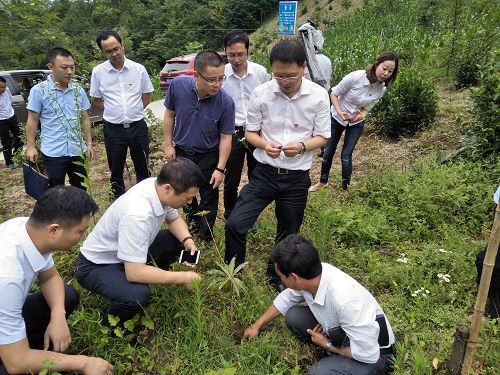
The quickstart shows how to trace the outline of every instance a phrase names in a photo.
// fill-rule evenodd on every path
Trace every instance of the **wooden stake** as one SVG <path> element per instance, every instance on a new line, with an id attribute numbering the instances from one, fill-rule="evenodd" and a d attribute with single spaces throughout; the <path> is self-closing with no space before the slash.
<path id="1" fill-rule="evenodd" d="M 469 337 L 469 329 L 468 325 L 463 324 L 459 324 L 454 334 L 455 340 L 453 346 L 451 360 L 449 365 L 448 374 L 451 375 L 459 375 L 461 370 L 467 341 Z"/>
<path id="2" fill-rule="evenodd" d="M 497 204 L 495 212 L 495 216 L 483 264 L 483 268 L 480 281 L 479 289 L 476 300 L 469 338 L 467 345 L 462 368 L 461 375 L 468 375 L 471 368 L 474 354 L 476 348 L 479 331 L 486 304 L 493 269 L 500 241 L 500 205 Z"/>

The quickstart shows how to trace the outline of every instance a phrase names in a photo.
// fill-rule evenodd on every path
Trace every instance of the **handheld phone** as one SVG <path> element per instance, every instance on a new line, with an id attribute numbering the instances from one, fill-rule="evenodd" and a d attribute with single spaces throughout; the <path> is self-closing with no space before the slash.
<path id="1" fill-rule="evenodd" d="M 359 114 L 359 111 L 356 111 L 351 114 L 349 114 L 345 115 L 345 120 L 348 121 L 355 121 L 357 118 Z"/>
<path id="2" fill-rule="evenodd" d="M 189 250 L 182 250 L 179 259 L 179 263 L 183 263 L 186 262 L 192 264 L 198 264 L 200 255 L 200 251 L 198 249 L 193 256 L 192 254 L 191 256 L 191 251 Z"/>

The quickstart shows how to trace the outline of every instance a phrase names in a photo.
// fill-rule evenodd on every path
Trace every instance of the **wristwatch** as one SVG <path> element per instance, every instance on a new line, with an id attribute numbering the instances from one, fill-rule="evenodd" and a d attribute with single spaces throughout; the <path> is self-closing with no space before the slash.
<path id="1" fill-rule="evenodd" d="M 332 345 L 331 341 L 327 341 L 326 346 L 325 344 L 325 349 L 327 353 L 331 354 L 331 351 Z"/>
<path id="2" fill-rule="evenodd" d="M 299 142 L 302 146 L 302 147 L 299 152 L 300 155 L 304 154 L 307 150 L 304 142 Z"/>

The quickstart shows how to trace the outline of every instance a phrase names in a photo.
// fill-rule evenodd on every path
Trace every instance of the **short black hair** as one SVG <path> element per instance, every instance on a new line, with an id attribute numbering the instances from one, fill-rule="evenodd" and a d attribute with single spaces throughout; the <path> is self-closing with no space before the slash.
<path id="1" fill-rule="evenodd" d="M 36 202 L 32 213 L 28 221 L 37 228 L 55 223 L 59 224 L 62 228 L 67 229 L 79 224 L 85 216 L 91 216 L 98 211 L 98 207 L 94 200 L 84 190 L 71 186 L 65 186 L 61 185 L 49 189 L 42 194 Z"/>
<path id="2" fill-rule="evenodd" d="M 395 65 L 394 71 L 390 77 L 384 81 L 385 86 L 389 86 L 391 84 L 395 81 L 398 74 L 399 60 L 397 54 L 393 52 L 385 52 L 378 56 L 375 62 L 366 68 L 366 73 L 368 80 L 372 83 L 377 82 L 376 71 L 377 67 L 382 63 L 386 61 L 394 61 Z"/>
<path id="3" fill-rule="evenodd" d="M 6 83 L 6 79 L 2 76 L 0 76 L 0 82 Z"/>
<path id="4" fill-rule="evenodd" d="M 74 60 L 75 60 L 73 54 L 68 50 L 64 48 L 58 47 L 56 47 L 49 51 L 48 56 L 48 61 L 53 64 L 54 63 L 57 56 L 70 57 Z"/>
<path id="5" fill-rule="evenodd" d="M 224 62 L 221 56 L 216 52 L 212 50 L 207 50 L 198 53 L 195 58 L 194 66 L 194 70 L 203 74 L 208 66 L 215 67 L 219 67 L 224 65 Z"/>
<path id="6" fill-rule="evenodd" d="M 246 49 L 248 50 L 249 48 L 249 39 L 247 33 L 241 30 L 237 29 L 230 31 L 226 33 L 223 39 L 224 49 L 225 49 L 230 46 L 237 43 L 244 43 Z"/>
<path id="7" fill-rule="evenodd" d="M 203 175 L 199 167 L 189 159 L 181 157 L 177 157 L 163 166 L 157 178 L 157 183 L 161 185 L 168 184 L 172 186 L 177 195 L 181 194 L 193 187 L 200 188 L 203 182 Z"/>
<path id="8" fill-rule="evenodd" d="M 96 38 L 96 42 L 99 48 L 102 50 L 101 41 L 109 39 L 107 38 L 114 37 L 122 46 L 122 39 L 118 33 L 116 31 L 112 30 L 104 30 L 100 32 Z"/>
<path id="9" fill-rule="evenodd" d="M 304 48 L 300 42 L 291 40 L 282 40 L 274 46 L 271 50 L 270 56 L 270 60 L 271 66 L 274 61 L 279 61 L 283 63 L 296 64 L 299 66 L 303 66 L 306 60 L 306 53 Z"/>
<path id="10" fill-rule="evenodd" d="M 303 278 L 309 280 L 319 275 L 322 271 L 322 267 L 318 252 L 317 250 L 311 242 L 299 234 L 291 234 L 274 246 L 271 252 L 271 261 L 276 264 L 281 273 L 283 273 L 287 278 L 292 272 Z"/>

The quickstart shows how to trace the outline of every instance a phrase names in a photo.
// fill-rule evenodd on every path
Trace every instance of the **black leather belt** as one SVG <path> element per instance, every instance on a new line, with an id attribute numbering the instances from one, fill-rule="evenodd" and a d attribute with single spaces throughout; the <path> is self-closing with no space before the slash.
<path id="1" fill-rule="evenodd" d="M 393 347 L 391 345 L 390 347 L 384 348 L 380 348 L 380 353 L 386 355 L 393 355 L 394 353 Z"/>
<path id="2" fill-rule="evenodd" d="M 257 163 L 265 170 L 269 172 L 274 173 L 280 175 L 293 175 L 304 174 L 308 172 L 308 170 L 293 170 L 282 168 L 277 168 L 267 164 L 261 163 Z"/>
<path id="3" fill-rule="evenodd" d="M 181 154 L 190 156 L 201 155 L 209 154 L 209 153 L 218 151 L 218 149 L 211 150 L 206 152 L 197 152 L 193 150 L 177 145 L 175 147 L 176 152 Z"/>
<path id="4" fill-rule="evenodd" d="M 123 123 L 119 124 L 112 123 L 108 121 L 104 121 L 107 123 L 111 125 L 116 126 L 122 127 L 126 129 L 126 128 L 130 128 L 140 124 L 143 122 L 143 119 L 136 121 L 127 123 Z"/>
<path id="5" fill-rule="evenodd" d="M 235 126 L 235 132 L 238 131 L 245 131 L 245 127 L 243 126 Z"/>

